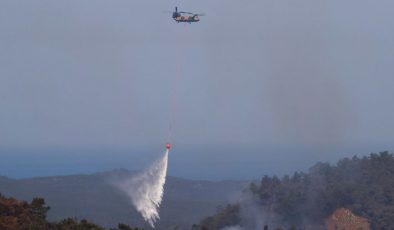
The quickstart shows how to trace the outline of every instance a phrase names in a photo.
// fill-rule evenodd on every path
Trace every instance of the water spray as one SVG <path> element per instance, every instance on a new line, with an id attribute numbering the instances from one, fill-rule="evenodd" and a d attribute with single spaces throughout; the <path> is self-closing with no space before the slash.
<path id="1" fill-rule="evenodd" d="M 147 169 L 128 179 L 120 183 L 119 187 L 127 194 L 136 210 L 141 214 L 145 221 L 149 223 L 153 229 L 155 227 L 155 223 L 160 219 L 159 213 L 159 209 L 164 193 L 164 187 L 166 179 L 167 170 L 168 162 L 168 154 L 172 144 L 166 143 L 166 149 L 163 156 L 151 164 Z"/>

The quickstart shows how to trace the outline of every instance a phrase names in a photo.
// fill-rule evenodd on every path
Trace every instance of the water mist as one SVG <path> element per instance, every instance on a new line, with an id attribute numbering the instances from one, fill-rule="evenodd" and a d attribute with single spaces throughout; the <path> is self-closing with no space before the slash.
<path id="1" fill-rule="evenodd" d="M 159 208 L 163 197 L 167 171 L 169 149 L 167 149 L 164 154 L 161 158 L 157 160 L 145 170 L 132 177 L 121 182 L 119 186 L 121 190 L 122 190 L 127 194 L 136 210 L 141 214 L 145 221 L 149 223 L 153 228 L 156 221 L 160 219 L 159 212 Z"/>

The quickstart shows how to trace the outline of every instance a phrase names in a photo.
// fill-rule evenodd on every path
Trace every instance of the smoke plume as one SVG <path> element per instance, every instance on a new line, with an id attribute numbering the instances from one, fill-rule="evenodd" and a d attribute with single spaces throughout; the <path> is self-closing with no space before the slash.
<path id="1" fill-rule="evenodd" d="M 160 219 L 158 209 L 162 201 L 163 196 L 164 192 L 164 188 L 166 177 L 168 160 L 168 156 L 169 150 L 166 150 L 162 158 L 161 158 L 156 161 L 147 169 L 129 179 L 126 180 L 120 183 L 119 187 L 128 195 L 132 203 L 135 207 L 137 211 L 141 214 L 145 221 L 149 223 L 153 228 L 156 221 Z"/>

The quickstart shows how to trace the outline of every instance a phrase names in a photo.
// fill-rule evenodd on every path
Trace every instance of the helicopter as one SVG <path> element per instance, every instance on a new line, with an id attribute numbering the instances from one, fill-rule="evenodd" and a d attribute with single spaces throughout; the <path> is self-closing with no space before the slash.
<path id="1" fill-rule="evenodd" d="M 186 22 L 190 24 L 193 22 L 198 22 L 200 21 L 199 16 L 204 16 L 204 14 L 196 14 L 188 12 L 178 12 L 178 8 L 176 7 L 175 7 L 175 12 L 173 12 L 172 17 L 175 21 L 179 23 L 180 22 Z"/>

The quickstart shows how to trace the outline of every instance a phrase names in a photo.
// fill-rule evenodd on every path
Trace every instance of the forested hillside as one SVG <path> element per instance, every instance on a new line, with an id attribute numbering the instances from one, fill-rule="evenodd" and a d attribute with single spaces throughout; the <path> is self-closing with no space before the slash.
<path id="1" fill-rule="evenodd" d="M 9 198 L 5 197 L 0 194 L 0 229 L 3 230 L 104 230 L 104 228 L 88 221 L 84 219 L 80 221 L 73 218 L 67 218 L 57 222 L 50 222 L 46 219 L 47 213 L 50 209 L 50 207 L 46 205 L 43 198 L 34 198 L 30 203 L 25 201 L 20 201 L 13 198 Z M 113 228 L 110 230 L 140 230 L 137 228 L 133 228 L 124 224 L 119 224 L 117 228 Z"/>
<path id="2" fill-rule="evenodd" d="M 367 218 L 370 222 L 372 229 L 391 229 L 394 225 L 394 155 L 386 151 L 360 158 L 356 156 L 350 159 L 346 158 L 339 161 L 334 165 L 326 163 L 316 163 L 307 173 L 297 172 L 290 176 L 285 176 L 281 178 L 264 176 L 258 184 L 252 183 L 245 192 L 245 198 L 237 204 L 230 205 L 222 209 L 215 215 L 205 219 L 200 223 L 200 228 L 211 229 L 219 229 L 226 226 L 235 225 L 243 226 L 247 229 L 254 229 L 257 225 L 268 224 L 275 227 L 291 227 L 322 226 L 329 215 L 339 208 L 343 207 L 353 211 L 357 215 Z M 256 205 L 253 210 L 260 220 L 245 218 L 245 212 L 250 212 L 250 204 Z"/>

